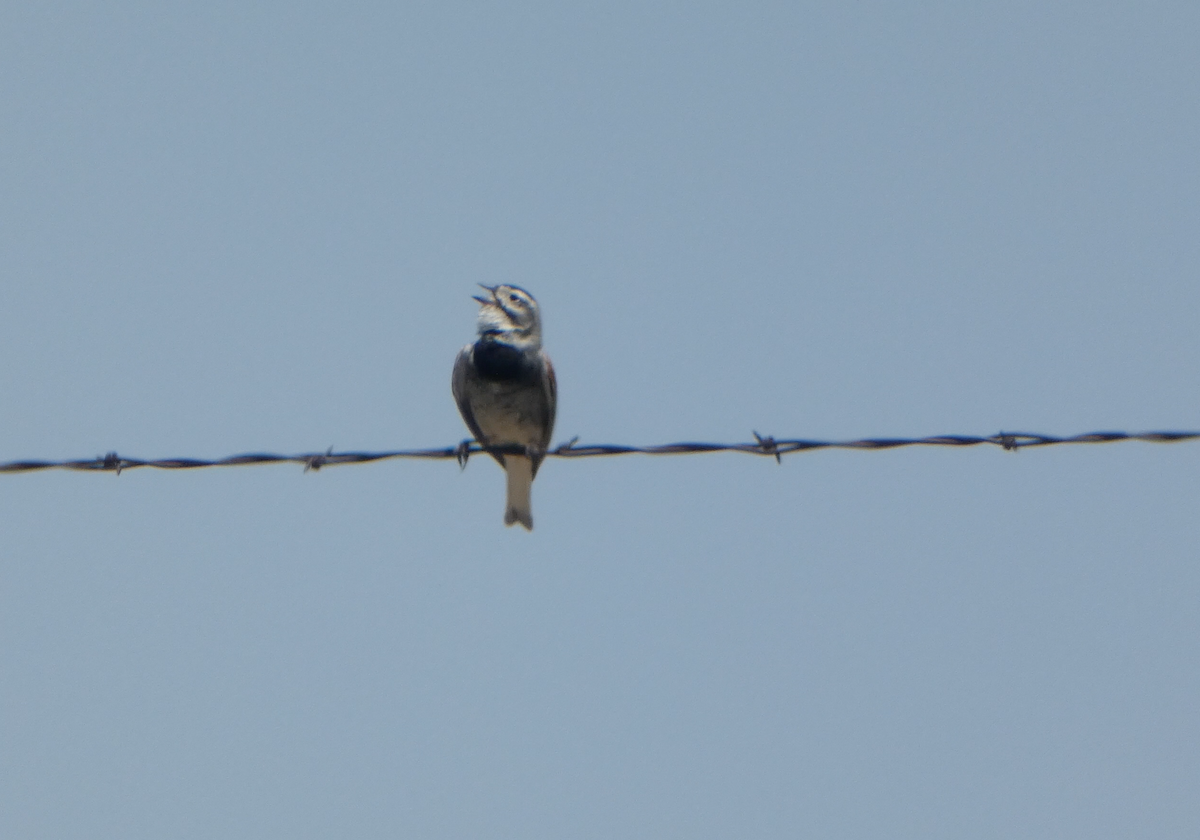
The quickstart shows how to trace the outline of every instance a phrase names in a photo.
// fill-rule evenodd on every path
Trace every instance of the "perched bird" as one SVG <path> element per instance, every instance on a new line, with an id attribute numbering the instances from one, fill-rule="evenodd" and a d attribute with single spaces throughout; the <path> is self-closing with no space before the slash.
<path id="1" fill-rule="evenodd" d="M 488 295 L 474 297 L 481 305 L 475 342 L 464 347 L 457 356 L 452 375 L 452 391 L 464 421 L 482 447 L 524 447 L 525 454 L 490 452 L 507 472 L 507 500 L 504 521 L 507 526 L 517 522 L 532 531 L 531 484 L 549 446 L 556 414 L 556 379 L 550 360 L 543 350 L 540 314 L 537 302 L 530 293 L 513 285 L 482 286 Z"/>

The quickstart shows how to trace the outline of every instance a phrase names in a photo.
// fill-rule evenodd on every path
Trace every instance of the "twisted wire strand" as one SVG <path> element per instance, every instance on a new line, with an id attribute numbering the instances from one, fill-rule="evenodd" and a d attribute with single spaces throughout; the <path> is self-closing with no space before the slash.
<path id="1" fill-rule="evenodd" d="M 910 446 L 938 446 L 961 447 L 989 445 L 1012 451 L 1033 447 L 1067 444 L 1094 444 L 1133 441 L 1156 443 L 1174 443 L 1200 439 L 1200 431 L 1157 431 L 1143 433 L 1095 432 L 1063 437 L 1029 433 L 1000 433 L 989 436 L 943 435 L 918 438 L 873 438 L 845 441 L 825 441 L 798 439 L 779 439 L 754 432 L 755 442 L 729 444 L 688 442 L 648 446 L 605 445 L 578 445 L 575 438 L 547 452 L 548 457 L 577 458 L 630 454 L 677 455 L 719 452 L 735 452 L 776 458 L 781 463 L 782 455 L 820 449 L 884 450 Z M 0 463 L 0 473 L 23 473 L 53 469 L 116 472 L 144 467 L 171 470 L 281 463 L 295 463 L 303 466 L 306 472 L 328 466 L 366 463 L 394 459 L 455 459 L 464 467 L 470 455 L 482 452 L 501 454 L 526 454 L 520 446 L 484 447 L 473 441 L 465 441 L 454 447 L 373 452 L 333 452 L 286 455 L 267 453 L 249 453 L 219 459 L 175 458 L 150 460 L 121 456 L 114 452 L 96 458 L 64 461 L 28 460 Z"/>

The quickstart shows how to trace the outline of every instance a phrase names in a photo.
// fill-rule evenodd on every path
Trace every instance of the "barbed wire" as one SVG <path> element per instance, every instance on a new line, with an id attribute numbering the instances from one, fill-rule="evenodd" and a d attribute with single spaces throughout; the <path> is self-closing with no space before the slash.
<path id="1" fill-rule="evenodd" d="M 601 445 L 578 445 L 577 437 L 545 453 L 547 457 L 577 458 L 628 454 L 675 455 L 721 452 L 735 452 L 771 457 L 781 464 L 783 454 L 823 449 L 881 450 L 912 446 L 936 446 L 965 447 L 984 445 L 996 446 L 1008 451 L 1062 444 L 1094 444 L 1133 441 L 1156 443 L 1173 443 L 1200 439 L 1200 431 L 1165 431 L 1138 433 L 1112 432 L 1094 432 L 1065 437 L 1028 433 L 1000 433 L 989 436 L 944 435 L 919 438 L 873 438 L 845 441 L 782 439 L 762 435 L 754 431 L 755 442 L 726 444 L 689 442 L 647 446 Z M 464 468 L 470 455 L 482 452 L 498 454 L 526 454 L 521 446 L 484 447 L 468 439 L 454 447 L 376 452 L 334 452 L 331 448 L 324 452 L 293 455 L 262 453 L 243 454 L 219 459 L 176 458 L 149 460 L 120 456 L 115 451 L 90 459 L 57 461 L 29 460 L 0 463 L 0 473 L 18 473 L 57 469 L 79 471 L 103 471 L 117 473 L 142 467 L 169 470 L 279 463 L 295 463 L 303 466 L 306 472 L 328 466 L 367 463 L 392 459 L 456 459 Z"/>

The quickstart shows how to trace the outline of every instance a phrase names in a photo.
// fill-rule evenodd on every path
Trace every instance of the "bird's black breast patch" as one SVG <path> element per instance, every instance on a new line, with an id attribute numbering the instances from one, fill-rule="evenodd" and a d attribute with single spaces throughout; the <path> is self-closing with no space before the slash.
<path id="1" fill-rule="evenodd" d="M 482 378 L 493 381 L 518 381 L 530 379 L 535 373 L 534 367 L 522 351 L 509 345 L 491 341 L 479 341 L 474 345 L 473 358 L 476 370 Z"/>

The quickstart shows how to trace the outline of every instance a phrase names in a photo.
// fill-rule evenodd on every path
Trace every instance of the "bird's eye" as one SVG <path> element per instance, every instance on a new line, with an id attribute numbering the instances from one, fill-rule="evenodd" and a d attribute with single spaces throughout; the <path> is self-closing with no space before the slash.
<path id="1" fill-rule="evenodd" d="M 518 303 L 520 299 L 519 299 L 518 295 L 514 293 L 510 293 L 509 298 L 510 302 L 514 303 Z"/>

